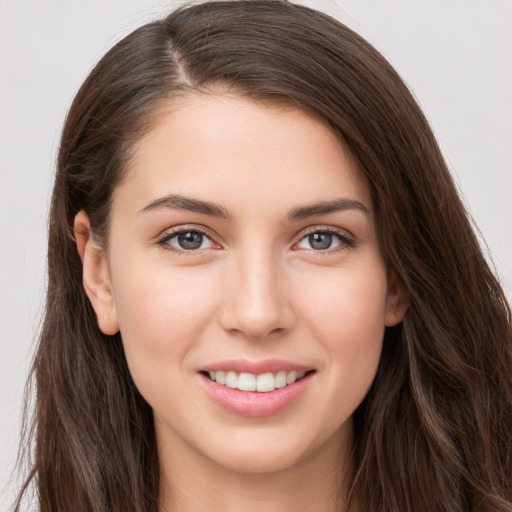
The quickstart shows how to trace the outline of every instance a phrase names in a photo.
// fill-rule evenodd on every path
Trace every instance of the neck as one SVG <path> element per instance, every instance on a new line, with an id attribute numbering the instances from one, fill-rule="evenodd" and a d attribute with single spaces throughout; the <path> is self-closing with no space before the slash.
<path id="1" fill-rule="evenodd" d="M 351 474 L 350 457 L 352 446 L 352 425 L 348 431 L 338 432 L 311 453 L 302 455 L 294 464 L 284 469 L 253 473 L 241 472 L 222 466 L 207 458 L 176 438 L 170 439 L 168 432 L 164 438 L 157 436 L 158 440 L 162 478 L 161 512 L 209 512 L 213 510 L 221 510 L 225 512 L 283 512 L 291 510 L 315 510 L 326 512 L 345 510 L 350 474 Z"/>

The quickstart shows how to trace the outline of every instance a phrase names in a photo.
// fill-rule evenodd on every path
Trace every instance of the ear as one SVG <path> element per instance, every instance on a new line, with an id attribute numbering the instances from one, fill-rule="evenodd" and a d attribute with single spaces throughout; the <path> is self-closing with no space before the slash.
<path id="1" fill-rule="evenodd" d="M 118 317 L 106 255 L 104 250 L 93 240 L 90 227 L 90 222 L 86 213 L 82 210 L 75 216 L 74 227 L 74 231 L 77 248 L 82 263 L 83 271 L 83 285 L 86 293 L 95 311 L 99 328 L 105 335 L 112 335 L 118 332 L 119 328 Z"/>
<path id="2" fill-rule="evenodd" d="M 403 283 L 395 273 L 390 274 L 388 281 L 388 288 L 386 309 L 385 322 L 385 326 L 390 327 L 396 325 L 402 321 L 406 313 L 409 306 L 409 295 Z"/>

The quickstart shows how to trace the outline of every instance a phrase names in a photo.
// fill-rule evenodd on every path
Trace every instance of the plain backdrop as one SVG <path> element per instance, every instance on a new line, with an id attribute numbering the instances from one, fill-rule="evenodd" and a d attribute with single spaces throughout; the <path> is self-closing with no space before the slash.
<path id="1" fill-rule="evenodd" d="M 76 91 L 93 65 L 109 47 L 136 27 L 165 13 L 177 2 L 158 0 L 0 0 L 0 511 L 6 512 L 17 485 L 16 478 L 10 479 L 15 462 L 20 425 L 23 389 L 44 303 L 47 214 L 59 136 L 65 114 Z M 508 0 L 321 0 L 302 2 L 337 17 L 369 40 L 389 59 L 410 86 L 429 119 L 462 194 L 487 243 L 509 298 L 512 294 L 512 57 L 512 2 Z"/>

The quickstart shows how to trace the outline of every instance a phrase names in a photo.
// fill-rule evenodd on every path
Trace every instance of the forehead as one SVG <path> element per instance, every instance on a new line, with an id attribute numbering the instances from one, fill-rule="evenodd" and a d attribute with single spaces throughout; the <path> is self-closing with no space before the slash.
<path id="1" fill-rule="evenodd" d="M 301 203 L 328 200 L 344 196 L 360 199 L 370 205 L 367 189 L 352 157 L 332 130 L 318 118 L 307 112 L 285 105 L 257 103 L 239 96 L 224 94 L 191 94 L 163 108 L 154 127 L 134 146 L 130 165 L 125 179 L 114 193 L 114 204 L 117 196 L 124 195 L 134 209 L 141 209 L 151 200 L 166 194 L 183 194 L 242 208 L 253 201 L 268 206 L 290 206 L 297 201 Z"/>

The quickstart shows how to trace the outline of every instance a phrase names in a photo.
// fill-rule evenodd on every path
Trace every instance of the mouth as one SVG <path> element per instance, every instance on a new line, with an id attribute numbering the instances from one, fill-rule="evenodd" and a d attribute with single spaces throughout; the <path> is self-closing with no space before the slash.
<path id="1" fill-rule="evenodd" d="M 262 393 L 268 393 L 272 391 L 290 386 L 316 371 L 315 370 L 301 371 L 290 370 L 292 371 L 281 370 L 274 372 L 267 372 L 258 374 L 247 372 L 238 372 L 231 370 L 226 371 L 222 370 L 200 371 L 200 373 L 211 381 L 223 386 L 240 391 Z"/>
<path id="2" fill-rule="evenodd" d="M 302 397 L 311 386 L 317 372 L 313 368 L 280 360 L 269 360 L 257 362 L 239 360 L 237 361 L 227 361 L 204 367 L 198 373 L 199 380 L 207 394 L 216 404 L 229 413 L 248 418 L 266 417 L 275 415 L 288 408 Z"/>

